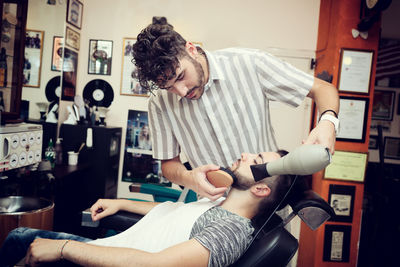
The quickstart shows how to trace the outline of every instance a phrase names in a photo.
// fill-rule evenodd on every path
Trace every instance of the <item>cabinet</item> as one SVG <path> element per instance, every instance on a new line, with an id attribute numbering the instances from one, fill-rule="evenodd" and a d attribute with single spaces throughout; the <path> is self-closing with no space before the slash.
<path id="1" fill-rule="evenodd" d="M 0 41 L 0 54 L 0 102 L 1 120 L 2 124 L 7 121 L 12 121 L 19 118 L 21 96 L 23 77 L 24 55 L 25 44 L 26 24 L 28 0 L 0 0 L 0 14 L 2 14 L 2 18 L 0 21 L 1 36 Z"/>

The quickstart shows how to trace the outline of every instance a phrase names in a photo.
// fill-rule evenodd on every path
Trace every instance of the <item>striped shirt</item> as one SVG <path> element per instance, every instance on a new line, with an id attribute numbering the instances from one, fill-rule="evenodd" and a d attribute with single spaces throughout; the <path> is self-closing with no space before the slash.
<path id="1" fill-rule="evenodd" d="M 205 51 L 209 66 L 209 79 L 204 89 L 204 93 L 199 100 L 190 100 L 164 90 L 158 90 L 155 96 L 151 96 L 149 100 L 149 122 L 153 140 L 153 157 L 160 160 L 171 159 L 177 156 L 183 151 L 193 168 L 207 164 L 216 164 L 222 166 L 229 166 L 240 157 L 241 152 L 257 153 L 263 151 L 277 151 L 277 146 L 271 122 L 269 109 L 270 101 L 276 101 L 283 102 L 295 107 L 301 103 L 313 85 L 314 77 L 301 71 L 289 64 L 263 51 L 251 49 L 237 48 L 232 48 L 211 52 Z"/>

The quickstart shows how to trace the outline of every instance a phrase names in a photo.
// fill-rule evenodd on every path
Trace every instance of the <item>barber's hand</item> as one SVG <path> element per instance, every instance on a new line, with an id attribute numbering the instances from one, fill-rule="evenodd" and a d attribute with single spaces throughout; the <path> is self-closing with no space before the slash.
<path id="1" fill-rule="evenodd" d="M 206 197 L 213 201 L 217 200 L 219 198 L 224 194 L 227 189 L 227 187 L 223 187 L 217 188 L 214 186 L 207 180 L 206 173 L 210 171 L 214 171 L 219 169 L 219 167 L 215 165 L 212 164 L 208 165 L 201 166 L 190 171 L 191 178 L 192 182 L 192 187 L 190 188 L 200 195 L 204 197 Z"/>
<path id="2" fill-rule="evenodd" d="M 31 244 L 29 248 L 25 257 L 25 264 L 31 266 L 38 266 L 46 262 L 54 262 L 60 260 L 61 256 L 61 249 L 64 244 L 67 240 L 56 240 L 37 238 Z"/>
<path id="3" fill-rule="evenodd" d="M 302 142 L 304 144 L 320 144 L 328 148 L 332 154 L 334 154 L 336 137 L 334 125 L 329 121 L 325 120 L 319 122 L 315 128 L 311 131 L 307 139 Z"/>
<path id="4" fill-rule="evenodd" d="M 113 215 L 114 214 L 120 210 L 119 200 L 117 199 L 100 199 L 94 204 L 93 204 L 91 208 L 90 208 L 92 220 L 95 221 L 99 220 L 107 216 Z"/>

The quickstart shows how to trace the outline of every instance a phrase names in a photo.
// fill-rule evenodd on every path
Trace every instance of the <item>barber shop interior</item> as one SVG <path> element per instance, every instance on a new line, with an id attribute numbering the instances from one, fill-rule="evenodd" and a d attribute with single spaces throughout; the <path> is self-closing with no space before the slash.
<path id="1" fill-rule="evenodd" d="M 399 266 L 400 224 L 396 216 L 400 198 L 400 0 L 254 0 L 250 1 L 226 0 L 0 0 L 1 28 L 0 49 L 0 266 L 205 266 L 374 267 Z"/>

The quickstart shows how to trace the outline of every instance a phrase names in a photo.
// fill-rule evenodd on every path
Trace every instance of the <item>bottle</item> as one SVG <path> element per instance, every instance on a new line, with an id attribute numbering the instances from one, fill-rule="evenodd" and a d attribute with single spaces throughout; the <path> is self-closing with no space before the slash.
<path id="1" fill-rule="evenodd" d="M 63 164 L 62 146 L 61 143 L 62 138 L 58 138 L 55 145 L 55 163 L 56 165 L 60 165 Z"/>
<path id="2" fill-rule="evenodd" d="M 45 159 L 49 161 L 51 163 L 51 167 L 54 168 L 55 162 L 55 152 L 52 139 L 50 139 L 48 145 L 48 146 L 45 151 Z"/>
<path id="3" fill-rule="evenodd" d="M 5 47 L 1 48 L 0 57 L 0 87 L 7 87 L 7 57 Z"/>

